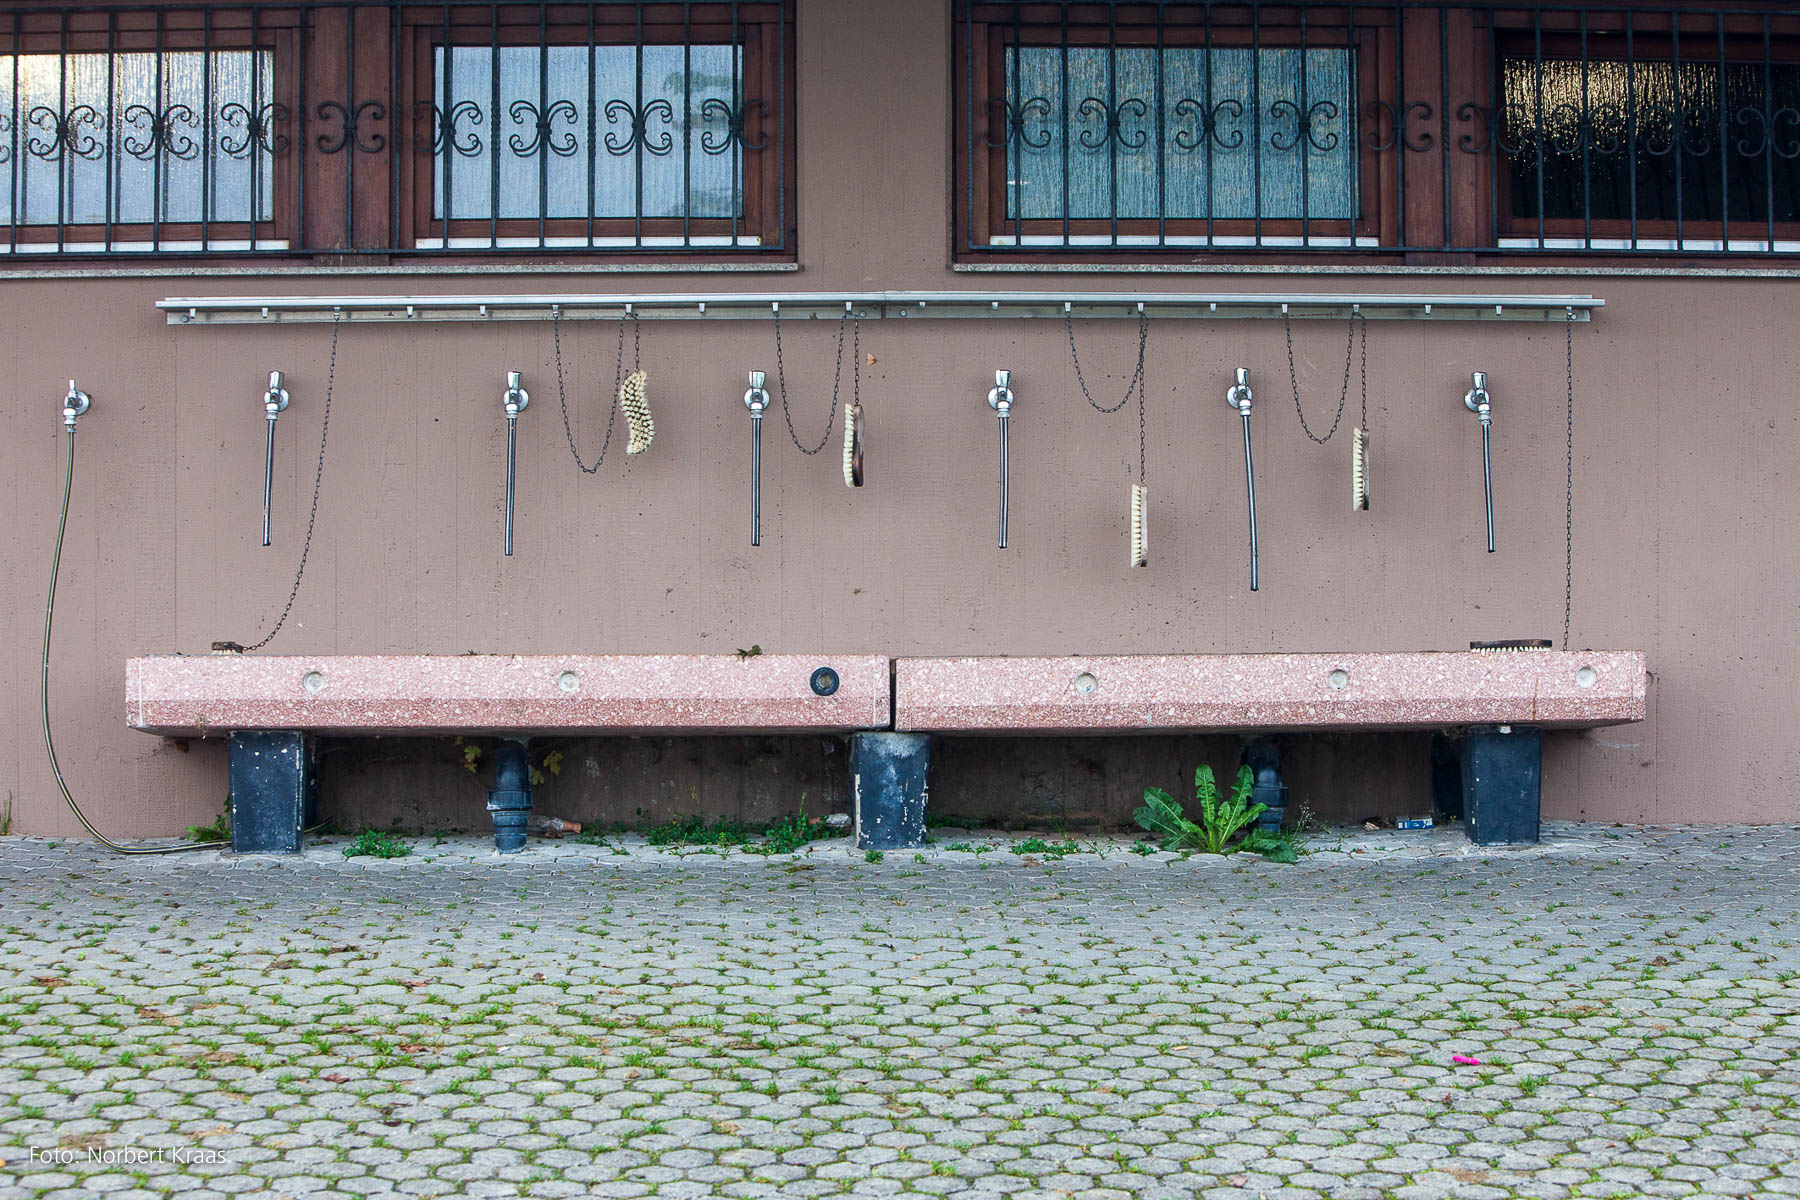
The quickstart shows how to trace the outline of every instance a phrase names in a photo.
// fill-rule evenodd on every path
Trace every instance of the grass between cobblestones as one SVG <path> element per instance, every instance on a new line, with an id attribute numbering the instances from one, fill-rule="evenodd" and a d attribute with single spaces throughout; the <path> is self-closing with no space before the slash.
<path id="1" fill-rule="evenodd" d="M 943 830 L 935 847 L 870 861 L 841 840 L 773 858 L 614 838 L 604 846 L 537 842 L 508 860 L 470 838 L 439 839 L 405 860 L 344 859 L 340 839 L 296 859 L 118 860 L 81 843 L 0 839 L 0 1199 L 57 1197 L 957 1195 L 1276 1198 L 1800 1196 L 1800 830 L 1613 830 L 1561 825 L 1541 849 L 1479 852 L 1452 835 L 1349 834 L 1295 866 L 1150 852 L 1129 840 L 1047 841 Z"/>

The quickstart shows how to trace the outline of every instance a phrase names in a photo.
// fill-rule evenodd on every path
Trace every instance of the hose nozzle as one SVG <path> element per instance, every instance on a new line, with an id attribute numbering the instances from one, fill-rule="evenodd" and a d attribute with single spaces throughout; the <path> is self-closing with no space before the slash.
<path id="1" fill-rule="evenodd" d="M 62 418 L 65 428 L 71 433 L 75 432 L 77 418 L 87 412 L 91 404 L 91 396 L 77 388 L 75 381 L 71 378 L 62 409 Z"/>

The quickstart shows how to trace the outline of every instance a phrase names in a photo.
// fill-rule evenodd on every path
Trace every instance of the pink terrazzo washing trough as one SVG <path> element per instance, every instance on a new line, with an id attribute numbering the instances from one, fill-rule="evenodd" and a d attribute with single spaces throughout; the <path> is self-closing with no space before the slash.
<path id="1" fill-rule="evenodd" d="M 1082 732 L 1184 730 L 1408 729 L 1507 723 L 1552 728 L 1607 726 L 1645 719 L 1647 662 L 1642 652 L 1581 651 L 1490 653 L 1458 652 L 1074 657 L 1064 658 L 909 658 L 896 661 L 895 729 L 909 731 L 960 732 Z"/>
<path id="2" fill-rule="evenodd" d="M 874 655 L 738 655 L 184 656 L 133 657 L 126 664 L 127 723 L 135 729 L 163 735 L 206 736 L 237 730 L 303 729 L 321 733 L 385 734 L 611 732 L 628 734 L 835 731 L 886 728 L 890 720 L 889 659 Z M 835 691 L 817 695 L 812 678 L 821 667 L 836 673 Z"/>

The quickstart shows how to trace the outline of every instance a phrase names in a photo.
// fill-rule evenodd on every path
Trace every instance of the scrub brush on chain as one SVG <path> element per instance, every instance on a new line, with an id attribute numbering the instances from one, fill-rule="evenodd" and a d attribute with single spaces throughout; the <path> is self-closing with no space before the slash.
<path id="1" fill-rule="evenodd" d="M 637 455 L 649 450 L 654 437 L 655 426 L 647 401 L 647 373 L 641 369 L 634 369 L 621 383 L 618 395 L 619 406 L 628 423 L 629 436 L 626 454 Z"/>

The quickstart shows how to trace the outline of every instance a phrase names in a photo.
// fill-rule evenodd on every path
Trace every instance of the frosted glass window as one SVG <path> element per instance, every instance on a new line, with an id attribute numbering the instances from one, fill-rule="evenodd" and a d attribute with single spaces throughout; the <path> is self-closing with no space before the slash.
<path id="1" fill-rule="evenodd" d="M 726 218 L 743 215 L 741 50 L 727 45 L 648 45 L 640 46 L 517 46 L 437 48 L 435 63 L 440 132 L 435 151 L 433 218 L 488 220 L 496 215 L 501 219 Z"/>
<path id="2" fill-rule="evenodd" d="M 272 151 L 275 143 L 271 53 L 264 50 L 88 53 L 0 56 L 0 151 L 8 174 L 0 186 L 0 222 L 24 225 L 76 225 L 269 221 L 271 214 Z"/>
<path id="3" fill-rule="evenodd" d="M 1346 48 L 1188 48 L 1029 47 L 1008 49 L 1005 60 L 1008 219 L 1274 219 L 1350 219 L 1358 216 L 1354 54 Z"/>
<path id="4" fill-rule="evenodd" d="M 1528 219 L 1543 218 L 1555 220 L 1722 222 L 1800 221 L 1800 68 L 1790 63 L 1632 61 L 1508 59 L 1503 64 L 1508 155 L 1513 212 Z"/>

